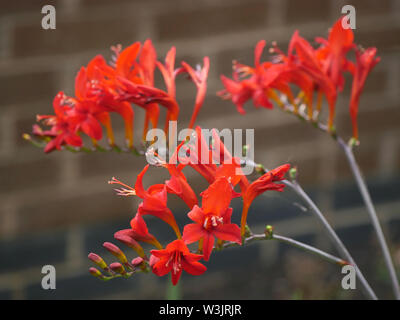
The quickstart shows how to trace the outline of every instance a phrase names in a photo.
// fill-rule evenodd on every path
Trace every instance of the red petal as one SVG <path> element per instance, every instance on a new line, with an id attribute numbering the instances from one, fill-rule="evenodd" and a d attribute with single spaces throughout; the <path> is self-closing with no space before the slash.
<path id="1" fill-rule="evenodd" d="M 157 275 L 158 276 L 164 276 L 170 272 L 172 268 L 172 264 L 170 264 L 167 268 L 166 263 L 167 262 L 163 259 L 160 259 L 158 262 L 153 265 L 152 269 L 153 273 Z"/>
<path id="2" fill-rule="evenodd" d="M 195 205 L 192 210 L 188 213 L 188 217 L 195 222 L 201 225 L 203 224 L 204 220 L 204 214 L 203 210 L 196 205 Z"/>
<path id="3" fill-rule="evenodd" d="M 196 223 L 194 224 L 189 224 L 184 227 L 183 235 L 182 239 L 184 240 L 186 244 L 189 244 L 197 241 L 204 237 L 206 232 L 208 232 L 202 227 L 203 226 Z"/>
<path id="4" fill-rule="evenodd" d="M 205 214 L 209 213 L 213 213 L 215 215 L 219 215 L 225 212 L 229 205 L 232 199 L 232 188 L 230 184 L 226 178 L 223 177 L 218 179 L 212 184 L 203 192 L 203 196 L 202 207 Z"/>
<path id="5" fill-rule="evenodd" d="M 182 273 L 182 269 L 179 269 L 177 273 L 174 272 L 174 270 L 171 270 L 172 280 L 173 285 L 176 285 L 178 282 Z"/>
<path id="6" fill-rule="evenodd" d="M 200 275 L 204 273 L 207 269 L 204 265 L 199 262 L 195 261 L 191 261 L 186 259 L 183 259 L 182 262 L 182 266 L 184 270 L 188 273 L 192 275 Z"/>
<path id="7" fill-rule="evenodd" d="M 240 228 L 235 224 L 222 224 L 213 229 L 213 233 L 217 238 L 223 240 L 228 241 L 232 241 L 241 244 L 241 237 Z"/>
<path id="8" fill-rule="evenodd" d="M 203 239 L 203 250 L 204 260 L 208 261 L 212 252 L 214 246 L 214 242 L 215 240 L 213 235 L 207 232 L 204 236 Z"/>

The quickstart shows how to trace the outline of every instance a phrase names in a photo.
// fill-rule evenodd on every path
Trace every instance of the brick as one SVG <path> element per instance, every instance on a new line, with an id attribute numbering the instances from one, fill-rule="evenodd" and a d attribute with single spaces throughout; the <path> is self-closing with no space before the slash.
<path id="1" fill-rule="evenodd" d="M 217 69 L 218 75 L 223 74 L 228 77 L 231 77 L 232 71 L 232 62 L 235 60 L 241 63 L 246 65 L 253 66 L 254 64 L 254 50 L 256 43 L 251 46 L 241 46 L 237 49 L 225 50 L 221 50 L 217 55 L 215 61 L 215 66 Z M 267 49 L 266 49 L 262 58 L 260 60 L 267 59 Z"/>
<path id="2" fill-rule="evenodd" d="M 24 162 L 20 163 L 16 162 L 8 163 L 2 163 L 0 166 L 0 180 L 5 182 L 0 185 L 0 192 L 5 193 L 11 193 L 18 190 L 25 190 L 34 188 L 45 185 L 56 185 L 58 181 L 60 168 L 59 162 L 56 159 L 48 157 L 44 157 L 27 163 Z"/>
<path id="3" fill-rule="evenodd" d="M 398 128 L 398 119 L 400 119 L 400 110 L 397 105 L 392 108 L 388 108 L 384 110 L 377 108 L 373 110 L 366 112 L 361 112 L 359 115 L 358 121 L 360 132 L 361 136 L 364 129 L 366 134 L 373 132 L 382 132 L 386 130 L 394 129 Z"/>
<path id="4" fill-rule="evenodd" d="M 45 99 L 56 94 L 55 82 L 57 80 L 55 72 L 46 71 L 41 72 L 35 72 L 23 74 L 5 75 L 3 74 L 0 78 L 0 87 L 2 88 L 2 92 L 8 92 L 2 95 L 2 105 L 24 103 L 31 103 L 36 100 L 40 100 Z"/>
<path id="5" fill-rule="evenodd" d="M 368 16 L 388 13 L 390 15 L 392 8 L 392 1 L 388 0 L 382 0 L 378 1 L 370 0 L 349 0 L 351 1 L 346 1 L 345 5 L 351 5 L 355 7 L 357 18 L 363 19 Z M 337 12 L 337 16 L 339 17 L 343 3 L 339 6 L 335 7 L 334 12 Z"/>
<path id="6" fill-rule="evenodd" d="M 368 29 L 368 31 L 363 31 L 366 29 L 360 29 L 360 31 L 357 30 L 355 33 L 355 43 L 356 43 L 366 48 L 369 47 L 374 47 L 378 48 L 378 53 L 391 50 L 396 50 L 400 44 L 400 27 L 392 27 L 389 29 L 384 30 L 378 29 L 379 30 L 373 29 Z"/>
<path id="7" fill-rule="evenodd" d="M 355 155 L 362 172 L 366 175 L 369 176 L 373 175 L 377 173 L 378 169 L 379 162 L 377 148 L 371 147 L 371 142 L 368 146 L 368 148 L 364 148 L 367 146 L 364 142 L 365 147 L 362 148 L 363 144 L 360 145 L 360 148 L 355 150 Z M 343 152 L 341 150 L 338 154 L 338 157 L 336 161 L 336 168 L 337 180 L 339 181 L 342 179 L 352 179 L 352 174 L 348 163 Z"/>
<path id="8" fill-rule="evenodd" d="M 62 15 L 60 13 L 57 22 L 56 30 L 43 30 L 37 24 L 33 25 L 23 25 L 15 27 L 13 51 L 16 57 L 25 57 L 41 55 L 70 54 L 87 50 L 94 49 L 102 50 L 118 43 L 129 44 L 137 39 L 137 31 L 135 19 L 131 18 L 110 18 L 99 20 L 94 20 L 90 15 L 90 11 L 81 12 L 82 20 L 67 21 L 62 19 Z"/>
<path id="9" fill-rule="evenodd" d="M 227 7 L 212 7 L 206 8 L 202 7 L 197 10 L 187 11 L 177 11 L 170 13 L 164 13 L 156 17 L 156 21 L 157 35 L 159 40 L 170 40 L 184 38 L 189 38 L 212 35 L 230 32 L 236 32 L 242 30 L 250 30 L 265 25 L 267 14 L 267 4 L 262 2 L 246 2 L 246 4 L 236 5 L 231 5 Z"/>
<path id="10" fill-rule="evenodd" d="M 293 120 L 297 121 L 292 123 L 287 124 L 283 124 L 279 126 L 268 127 L 268 118 L 267 114 L 263 115 L 266 119 L 266 126 L 255 131 L 255 148 L 271 148 L 279 146 L 294 144 L 308 141 L 317 140 L 319 134 L 322 134 L 312 126 L 305 123 L 301 121 Z M 280 112 L 282 111 L 276 110 L 266 110 L 272 112 Z M 295 117 L 290 115 L 283 115 L 290 117 Z"/>
<path id="11" fill-rule="evenodd" d="M 29 237 L 20 237 L 14 240 L 9 240 L 0 242 L 0 254 L 3 258 L 0 266 L 0 273 L 21 270 L 34 267 L 41 267 L 47 264 L 54 265 L 64 260 L 65 259 L 66 245 L 66 235 L 62 233 L 50 233 L 43 235 L 37 235 Z"/>
<path id="12" fill-rule="evenodd" d="M 128 153 L 123 153 L 109 152 L 105 153 L 99 152 L 95 152 L 90 154 L 83 154 L 79 156 L 80 169 L 80 176 L 83 178 L 99 175 L 104 177 L 106 183 L 109 178 L 122 172 L 128 172 L 124 175 L 130 178 L 130 182 L 135 183 L 132 180 L 138 172 L 146 164 L 146 160 L 144 156 L 138 156 Z M 138 136 L 136 140 L 140 140 Z M 131 172 L 130 177 L 129 176 L 129 172 Z"/>
<path id="13" fill-rule="evenodd" d="M 89 224 L 93 222 L 105 221 L 115 219 L 119 217 L 133 217 L 136 209 L 132 205 L 132 203 L 129 198 L 125 198 L 117 197 L 112 190 L 108 190 L 101 193 L 97 193 L 92 195 L 83 195 L 68 199 L 47 199 L 39 204 L 31 205 L 23 205 L 19 210 L 18 215 L 20 223 L 18 227 L 18 232 L 22 233 L 31 231 L 50 230 L 63 227 L 81 224 Z"/>
<path id="14" fill-rule="evenodd" d="M 315 158 L 305 159 L 298 160 L 294 159 L 291 162 L 292 165 L 297 167 L 298 171 L 298 181 L 303 185 L 312 185 L 314 186 L 319 184 L 317 183 L 321 183 L 320 178 L 320 169 L 323 164 L 323 159 L 316 157 Z M 321 157 L 324 156 L 321 151 Z"/>
<path id="15" fill-rule="evenodd" d="M 109 5 L 110 3 L 110 1 L 106 0 L 81 0 L 79 4 L 83 7 L 98 7 L 102 5 Z M 122 4 L 132 3 L 132 1 L 130 0 L 116 0 L 118 1 L 113 1 L 112 4 L 113 6 L 124 5 Z M 158 0 L 152 0 L 151 2 L 160 1 Z M 135 2 L 139 2 L 142 0 L 137 0 Z"/>
<path id="16" fill-rule="evenodd" d="M 330 5 L 329 1 L 301 0 L 303 1 L 292 0 L 288 0 L 287 5 L 286 20 L 288 24 L 303 23 L 319 21 L 325 21 L 329 19 L 330 13 Z"/>
<path id="17" fill-rule="evenodd" d="M 57 0 L 40 0 L 30 1 L 24 0 L 26 1 L 11 2 L 13 1 L 2 1 L 0 4 L 0 16 L 4 15 L 22 13 L 32 11 L 30 12 L 34 11 L 40 14 L 41 13 L 41 9 L 43 6 L 48 4 L 53 5 L 57 8 L 57 6 L 63 1 Z"/>

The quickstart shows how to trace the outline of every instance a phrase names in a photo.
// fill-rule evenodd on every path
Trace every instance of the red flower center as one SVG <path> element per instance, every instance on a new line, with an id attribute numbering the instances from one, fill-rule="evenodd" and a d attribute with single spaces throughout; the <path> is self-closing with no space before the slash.
<path id="1" fill-rule="evenodd" d="M 171 256 L 165 265 L 165 267 L 168 267 L 172 262 L 172 269 L 174 274 L 176 274 L 181 270 L 182 266 L 181 262 L 182 258 L 181 254 L 182 255 L 180 251 L 175 251 Z"/>
<path id="2" fill-rule="evenodd" d="M 223 218 L 219 216 L 211 215 L 209 215 L 204 219 L 203 228 L 209 231 L 221 224 L 223 224 Z"/>

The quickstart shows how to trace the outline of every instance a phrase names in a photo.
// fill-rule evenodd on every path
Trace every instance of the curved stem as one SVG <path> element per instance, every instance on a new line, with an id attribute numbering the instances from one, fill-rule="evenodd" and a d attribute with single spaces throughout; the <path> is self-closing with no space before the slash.
<path id="1" fill-rule="evenodd" d="M 262 234 L 258 234 L 252 235 L 244 239 L 244 244 L 248 244 L 256 241 L 265 240 L 276 240 L 283 243 L 290 245 L 305 251 L 313 254 L 329 262 L 342 266 L 351 264 L 350 263 L 342 259 L 328 253 L 319 249 L 304 243 L 298 241 L 291 238 L 279 235 L 274 233 L 270 235 Z M 228 242 L 223 245 L 224 248 L 230 247 L 241 246 L 234 242 Z"/>
<path id="2" fill-rule="evenodd" d="M 351 146 L 345 143 L 342 139 L 338 138 L 337 141 L 343 150 L 350 166 L 358 187 L 371 219 L 372 224 L 376 233 L 378 240 L 380 246 L 383 254 L 385 263 L 387 267 L 396 299 L 400 301 L 400 289 L 398 280 L 391 256 L 379 221 L 372 200 L 365 182 L 363 178 L 359 167 L 355 159 L 353 151 Z"/>
<path id="3" fill-rule="evenodd" d="M 358 276 L 364 292 L 370 299 L 377 300 L 377 297 L 360 270 L 352 257 L 343 243 L 317 206 L 305 192 L 299 184 L 295 180 L 294 182 L 284 181 L 284 183 L 290 187 L 306 202 L 317 219 L 320 221 L 327 232 L 329 237 L 333 243 L 340 254 L 344 257 L 355 267 L 357 276 Z"/>
<path id="4" fill-rule="evenodd" d="M 316 205 L 299 184 L 295 181 L 291 182 L 287 180 L 283 180 L 282 182 L 296 192 L 308 205 L 314 215 L 321 223 L 324 228 L 327 232 L 329 237 L 333 243 L 340 254 L 355 267 L 357 275 L 362 286 L 363 291 L 369 299 L 377 300 L 377 297 L 355 262 L 345 246 L 329 223 Z M 246 161 L 260 170 L 264 173 L 268 171 L 262 166 L 256 164 L 251 160 L 247 159 Z"/>

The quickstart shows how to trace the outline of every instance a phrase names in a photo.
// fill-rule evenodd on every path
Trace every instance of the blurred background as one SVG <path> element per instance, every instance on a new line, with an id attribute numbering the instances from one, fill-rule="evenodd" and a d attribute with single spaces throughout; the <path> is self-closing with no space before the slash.
<path id="1" fill-rule="evenodd" d="M 57 152 L 47 155 L 23 140 L 22 134 L 30 131 L 36 115 L 52 113 L 52 99 L 60 89 L 72 96 L 76 71 L 98 53 L 110 58 L 110 46 L 120 43 L 125 46 L 151 37 L 161 60 L 172 45 L 177 46 L 177 62 L 184 60 L 194 66 L 207 54 L 211 60 L 207 99 L 196 124 L 206 128 L 255 128 L 255 160 L 270 168 L 288 162 L 298 167 L 300 182 L 318 204 L 347 246 L 380 298 L 392 298 L 388 275 L 366 211 L 343 154 L 331 138 L 279 110 L 263 110 L 247 105 L 247 116 L 240 116 L 232 103 L 218 98 L 216 92 L 222 89 L 219 74 L 231 75 L 231 60 L 253 65 L 253 49 L 258 40 L 265 39 L 269 46 L 274 39 L 285 52 L 291 35 L 297 28 L 310 42 L 316 36 L 326 36 L 329 28 L 339 16 L 343 5 L 352 4 L 356 9 L 355 42 L 365 47 L 376 46 L 381 60 L 369 77 L 361 101 L 359 120 L 361 145 L 356 149 L 356 157 L 366 178 L 398 270 L 400 270 L 400 142 L 399 138 L 400 36 L 400 2 L 395 0 L 321 1 L 313 0 L 206 0 L 199 1 L 168 0 L 67 0 L 51 1 L 0 1 L 0 299 L 163 299 L 166 295 L 166 278 L 140 274 L 128 280 L 118 279 L 104 283 L 90 276 L 87 254 L 92 251 L 100 254 L 109 262 L 113 261 L 101 246 L 104 241 L 114 242 L 112 233 L 128 226 L 138 204 L 135 199 L 117 197 L 107 182 L 113 175 L 132 185 L 146 160 L 127 154 L 106 153 L 80 154 Z M 181 297 L 187 299 L 350 299 L 363 298 L 359 290 L 343 290 L 340 284 L 343 276 L 339 268 L 308 254 L 274 241 L 266 241 L 241 248 L 233 248 L 213 253 L 206 274 L 200 277 L 182 275 Z M 261 232 L 266 224 L 272 224 L 277 232 L 337 254 L 319 224 L 293 193 L 288 190 L 282 194 L 268 193 L 255 201 L 249 215 L 249 223 L 255 232 Z M 179 127 L 186 127 L 192 110 L 194 95 L 193 84 L 184 79 L 177 81 L 177 96 L 182 108 Z M 349 81 L 337 104 L 337 124 L 339 135 L 350 137 L 350 121 L 348 113 L 349 87 Z M 41 289 L 41 268 L 49 263 L 57 269 L 57 290 Z M 56 30 L 43 30 L 41 9 L 47 3 L 56 7 Z M 164 240 L 171 236 L 169 228 L 155 221 L 149 223 L 152 233 Z M 180 201 L 170 198 L 169 205 L 181 222 L 186 221 L 186 208 Z M 162 172 L 154 170 L 146 178 L 145 184 L 162 182 Z M 195 174 L 189 175 L 197 191 L 205 187 L 204 181 Z M 139 141 L 143 118 L 137 113 L 135 138 Z M 235 210 L 240 212 L 240 203 L 235 203 Z M 116 121 L 114 128 L 123 128 Z"/>

